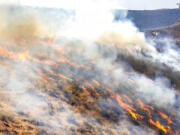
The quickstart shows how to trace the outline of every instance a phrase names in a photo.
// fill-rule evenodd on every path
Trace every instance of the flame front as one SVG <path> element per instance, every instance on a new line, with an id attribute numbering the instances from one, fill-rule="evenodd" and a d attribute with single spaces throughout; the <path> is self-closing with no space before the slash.
<path id="1" fill-rule="evenodd" d="M 174 128 L 176 124 L 173 120 L 169 114 L 164 113 L 150 105 L 146 105 L 140 98 L 132 98 L 132 95 L 128 95 L 123 93 L 115 92 L 115 90 L 112 90 L 111 86 L 116 85 L 116 82 L 107 85 L 106 82 L 101 81 L 103 80 L 98 81 L 97 78 L 85 79 L 87 78 L 77 78 L 73 77 L 73 71 L 71 71 L 71 67 L 73 70 L 78 69 L 83 70 L 91 74 L 92 67 L 88 66 L 91 65 L 95 65 L 90 61 L 88 65 L 80 64 L 78 64 L 67 57 L 68 53 L 57 45 L 50 40 L 43 43 L 48 43 L 49 47 L 56 52 L 58 59 L 51 57 L 47 57 L 40 54 L 36 55 L 37 56 L 30 55 L 30 52 L 16 52 L 10 51 L 6 48 L 0 48 L 0 54 L 1 58 L 6 58 L 10 60 L 18 60 L 21 62 L 29 61 L 33 63 L 37 63 L 42 66 L 39 68 L 35 69 L 35 72 L 44 78 L 47 78 L 52 81 L 59 80 L 63 80 L 63 87 L 71 85 L 75 82 L 80 81 L 79 86 L 79 91 L 90 97 L 95 97 L 104 98 L 109 104 L 118 106 L 124 110 L 123 114 L 127 114 L 127 118 L 145 126 L 150 127 L 159 131 L 165 134 L 174 134 L 178 135 L 178 131 Z M 62 73 L 57 70 L 63 66 L 63 64 L 67 65 L 65 68 L 70 67 L 67 69 L 62 70 L 68 72 L 62 72 Z M 156 115 L 160 116 L 157 118 L 152 116 Z M 134 83 L 133 79 L 128 81 Z M 160 123 L 163 121 L 164 124 Z"/>

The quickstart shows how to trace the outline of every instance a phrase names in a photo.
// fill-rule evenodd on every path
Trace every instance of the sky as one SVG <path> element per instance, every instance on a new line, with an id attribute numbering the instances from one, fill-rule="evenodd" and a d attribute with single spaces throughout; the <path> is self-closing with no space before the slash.
<path id="1" fill-rule="evenodd" d="M 113 8 L 119 8 L 132 9 L 141 10 L 154 9 L 171 8 L 177 8 L 176 2 L 177 4 L 178 0 L 0 0 L 0 4 L 5 3 L 11 3 L 16 4 L 33 6 L 48 7 L 65 8 L 74 8 L 81 7 L 85 5 L 87 6 L 89 2 L 99 2 L 106 3 L 109 7 L 109 5 Z M 112 4 L 109 4 L 110 3 Z"/>
<path id="2" fill-rule="evenodd" d="M 147 9 L 155 9 L 170 8 L 175 8 L 179 7 L 175 4 L 178 3 L 178 0 L 125 0 L 124 6 L 130 9 L 138 9 L 142 10 Z"/>

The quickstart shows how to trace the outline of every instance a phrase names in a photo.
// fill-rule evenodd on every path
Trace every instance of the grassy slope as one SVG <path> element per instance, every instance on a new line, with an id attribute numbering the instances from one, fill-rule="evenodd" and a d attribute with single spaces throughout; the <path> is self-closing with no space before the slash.
<path id="1" fill-rule="evenodd" d="M 143 31 L 146 30 L 153 29 L 157 28 L 164 27 L 174 24 L 176 21 L 180 19 L 180 9 L 163 9 L 159 10 L 129 10 L 127 16 L 128 19 L 132 20 L 137 27 L 141 30 Z M 116 14 L 116 19 L 121 19 L 121 11 L 117 11 Z"/>
<path id="2" fill-rule="evenodd" d="M 177 45 L 180 46 L 180 20 L 178 21 L 174 24 L 166 27 L 152 30 L 149 30 L 145 33 L 149 36 L 152 36 L 158 38 L 158 37 L 167 36 L 173 37 L 175 40 Z"/>

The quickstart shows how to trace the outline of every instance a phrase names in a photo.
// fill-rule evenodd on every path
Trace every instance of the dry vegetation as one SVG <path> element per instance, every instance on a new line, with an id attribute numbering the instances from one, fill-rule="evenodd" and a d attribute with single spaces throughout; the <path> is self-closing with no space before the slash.
<path id="1" fill-rule="evenodd" d="M 152 30 L 147 31 L 147 35 L 150 35 L 156 38 L 161 37 L 167 36 L 172 37 L 176 40 L 177 45 L 180 46 L 180 20 L 178 21 L 174 24 L 170 26 L 158 29 Z M 158 33 L 158 35 L 154 34 L 157 33 Z"/>

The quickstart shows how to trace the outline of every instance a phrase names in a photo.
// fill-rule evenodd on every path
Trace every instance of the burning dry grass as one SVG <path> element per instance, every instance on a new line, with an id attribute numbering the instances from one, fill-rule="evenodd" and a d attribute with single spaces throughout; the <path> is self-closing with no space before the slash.
<path id="1" fill-rule="evenodd" d="M 96 118 L 102 124 L 117 123 L 120 118 L 120 116 L 121 112 L 114 106 L 115 107 L 109 105 L 106 109 L 106 107 L 104 108 L 100 107 L 100 103 L 107 99 L 108 97 L 108 95 L 97 95 L 92 91 L 88 88 L 87 90 L 84 86 L 82 87 L 76 83 L 75 83 L 65 86 L 65 95 L 71 98 L 68 98 L 68 103 L 73 106 L 74 111 L 82 114 L 83 115 L 90 115 Z"/>
<path id="2" fill-rule="evenodd" d="M 0 127 L 1 131 L 0 129 L 1 134 L 5 135 L 6 134 L 15 134 L 13 135 L 20 134 L 28 134 L 26 135 L 37 134 L 38 132 L 38 131 L 35 125 L 29 120 L 25 118 L 22 118 L 22 116 L 20 117 L 14 118 L 16 117 L 11 118 L 13 117 L 9 117 L 5 115 L 1 115 L 0 118 L 1 122 L 0 120 Z"/>
<path id="3" fill-rule="evenodd" d="M 0 134 L 5 135 L 11 134 L 15 135 L 24 134 L 30 135 L 31 134 L 37 134 L 38 132 L 38 130 L 36 126 L 32 121 L 32 120 L 27 117 L 20 114 L 15 113 L 13 106 L 12 100 L 9 93 L 3 90 L 1 90 L 1 97 L 0 108 L 1 106 L 0 113 Z"/>
<path id="4" fill-rule="evenodd" d="M 174 71 L 169 67 L 168 66 L 168 65 L 156 63 L 157 62 L 153 62 L 147 59 L 140 59 L 135 56 L 134 56 L 130 54 L 126 55 L 127 54 L 119 54 L 117 60 L 118 61 L 124 61 L 131 65 L 133 69 L 140 73 L 144 74 L 148 76 L 153 77 L 155 78 L 158 72 L 162 74 L 162 75 L 166 77 L 171 81 L 172 85 L 176 87 L 178 89 L 176 89 L 177 91 L 180 87 L 180 72 L 178 71 Z"/>
<path id="5" fill-rule="evenodd" d="M 137 80 L 130 79 L 130 73 L 135 78 L 137 74 L 155 77 L 157 71 L 161 71 L 166 76 L 172 80 L 175 85 L 179 86 L 179 81 L 170 68 L 151 61 L 148 57 L 143 59 L 137 56 L 136 47 L 134 49 L 133 42 L 142 49 L 145 41 L 135 37 L 130 40 L 125 41 L 118 35 L 110 33 L 100 38 L 102 42 L 96 43 L 93 49 L 84 43 L 85 42 L 75 41 L 66 41 L 66 43 L 59 41 L 55 42 L 50 38 L 49 40 L 43 39 L 44 33 L 36 19 L 31 16 L 17 18 L 17 22 L 8 24 L 10 18 L 4 18 L 3 27 L 0 27 L 4 35 L 1 41 L 4 45 L 0 49 L 1 68 L 0 73 L 1 77 L 0 84 L 1 88 L 0 105 L 2 109 L 0 119 L 0 130 L 7 134 L 70 134 L 85 134 L 89 135 L 108 134 L 154 134 L 158 133 L 167 135 L 172 134 L 178 135 L 179 125 L 176 115 L 172 114 L 166 107 L 158 106 L 157 102 L 147 102 L 146 97 L 142 98 L 136 89 L 144 85 L 139 85 Z M 152 80 L 144 77 L 151 84 L 152 88 L 156 88 Z M 138 54 L 144 56 L 143 52 L 139 51 Z M 14 40 L 14 45 L 12 45 L 10 40 Z M 24 47 L 20 46 L 23 42 Z M 9 113 L 8 117 L 5 112 Z M 7 13 L 11 13 L 9 9 Z M 61 46 L 60 43 L 65 44 Z M 93 50 L 91 53 L 89 49 Z"/>
<path id="6" fill-rule="evenodd" d="M 46 116 L 68 124 L 67 121 L 57 116 L 62 113 L 58 111 L 60 106 L 60 101 L 62 101 L 66 104 L 72 109 L 74 113 L 78 113 L 82 116 L 87 117 L 85 116 L 92 117 L 97 121 L 95 125 L 99 125 L 100 130 L 103 126 L 105 127 L 111 125 L 118 124 L 121 119 L 128 119 L 134 123 L 150 127 L 157 130 L 163 134 L 172 134 L 170 133 L 177 129 L 170 123 L 168 124 L 169 121 L 173 121 L 165 114 L 161 114 L 158 118 L 155 110 L 154 112 L 154 107 L 149 106 L 143 103 L 140 100 L 136 101 L 136 96 L 123 93 L 121 86 L 116 86 L 120 89 L 116 91 L 110 90 L 105 84 L 94 79 L 89 78 L 85 81 L 86 75 L 80 77 L 81 79 L 78 78 L 72 79 L 64 74 L 60 74 L 60 70 L 59 69 L 63 67 L 63 64 L 67 69 L 66 70 L 73 73 L 74 70 L 80 68 L 81 72 L 87 72 L 87 69 L 82 67 L 77 67 L 76 64 L 72 64 L 70 60 L 62 61 L 54 65 L 49 64 L 49 62 L 43 62 L 42 56 L 41 58 L 24 55 L 24 59 L 18 59 L 19 63 L 24 63 L 28 58 L 31 62 L 39 64 L 39 68 L 33 67 L 35 72 L 39 75 L 38 79 L 34 78 L 33 75 L 29 74 L 26 76 L 30 82 L 30 87 L 25 87 L 25 89 L 20 91 L 19 96 L 23 93 L 29 93 L 33 96 L 35 92 L 38 97 L 42 97 L 45 101 L 45 106 L 38 103 L 32 104 L 34 109 L 37 107 L 46 109 L 45 114 Z M 108 131 L 98 131 L 94 126 L 87 128 L 81 120 L 75 119 L 76 122 L 73 122 L 73 125 L 82 125 L 78 128 L 73 126 L 74 130 L 72 131 L 78 134 L 98 134 L 101 132 L 114 132 L 110 130 Z M 47 122 L 43 122 L 39 124 L 36 122 L 33 124 L 37 130 L 32 132 L 35 134 L 39 132 L 46 133 L 52 133 L 50 129 L 46 127 Z M 26 110 L 22 110 L 21 114 L 30 115 L 27 117 L 33 117 L 38 114 L 31 112 L 31 107 Z M 10 61 L 18 56 L 19 53 L 12 53 L 11 57 L 7 55 L 10 51 L 6 50 L 6 55 L 2 55 Z M 90 71 L 87 76 L 92 76 L 95 74 Z M 67 128 L 65 132 L 71 132 Z M 10 101 L 4 100 L 5 104 Z M 43 115 L 44 115 L 42 111 L 38 112 Z M 43 100 L 38 100 L 38 102 L 43 102 Z M 44 59 L 48 61 L 51 59 Z M 138 103 L 131 103 L 135 101 Z M 27 131 L 20 131 L 25 133 Z M 58 130 L 54 131 L 58 133 Z M 13 106 L 9 104 L 8 106 Z M 165 122 L 164 120 L 168 118 Z M 123 132 L 122 130 L 119 132 Z"/>

